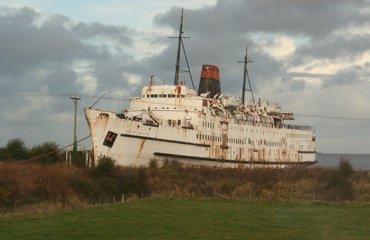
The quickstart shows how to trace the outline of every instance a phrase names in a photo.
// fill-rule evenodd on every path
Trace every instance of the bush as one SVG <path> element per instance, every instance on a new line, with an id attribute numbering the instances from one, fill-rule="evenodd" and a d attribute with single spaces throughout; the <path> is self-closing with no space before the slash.
<path id="1" fill-rule="evenodd" d="M 157 160 L 155 159 L 150 159 L 149 163 L 149 167 L 152 168 L 157 168 L 158 166 Z"/>
<path id="2" fill-rule="evenodd" d="M 354 170 L 352 166 L 349 162 L 349 161 L 342 158 L 341 159 L 340 164 L 336 170 L 331 176 L 328 181 L 327 188 L 331 194 L 328 196 L 330 200 L 352 200 L 354 192 L 353 189 L 351 178 L 354 174 Z"/>
<path id="3" fill-rule="evenodd" d="M 7 161 L 23 160 L 27 159 L 27 153 L 28 151 L 25 145 L 25 142 L 20 138 L 14 138 L 10 140 L 9 140 L 5 147 L 0 150 L 0 160 Z"/>
<path id="4" fill-rule="evenodd" d="M 166 159 L 163 161 L 162 168 L 172 169 L 176 169 L 181 167 L 182 166 L 180 162 L 178 160 Z"/>
<path id="5" fill-rule="evenodd" d="M 94 168 L 92 170 L 94 176 L 99 177 L 106 177 L 113 176 L 114 171 L 115 167 L 115 160 L 109 157 L 104 156 L 98 159 L 98 165 Z"/>
<path id="6" fill-rule="evenodd" d="M 7 149 L 7 148 L 2 147 L 1 149 L 0 147 L 0 161 L 6 161 L 10 159 L 10 154 Z"/>
<path id="7" fill-rule="evenodd" d="M 36 161 L 42 164 L 51 164 L 60 162 L 64 161 L 58 150 L 59 148 L 58 144 L 54 142 L 44 142 L 43 144 L 32 147 L 28 152 L 29 159 L 30 158 L 37 158 Z"/>
<path id="8" fill-rule="evenodd" d="M 131 194 L 135 194 L 138 196 L 148 196 L 151 191 L 151 189 L 146 171 L 144 168 L 135 169 L 131 168 L 120 168 L 117 172 L 116 178 L 118 182 L 120 193 Z"/>

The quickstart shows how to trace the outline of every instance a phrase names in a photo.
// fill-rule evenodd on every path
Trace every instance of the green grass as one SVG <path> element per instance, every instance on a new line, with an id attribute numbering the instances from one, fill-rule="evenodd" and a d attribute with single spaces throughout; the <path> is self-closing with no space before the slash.
<path id="1" fill-rule="evenodd" d="M 136 201 L 123 204 L 99 206 L 85 209 L 64 211 L 43 215 L 20 217 L 8 217 L 0 220 L 0 239 L 20 239 L 24 240 L 33 239 L 90 239 L 180 239 L 337 239 L 368 239 L 370 235 L 370 206 L 353 205 L 302 204 L 241 201 L 205 200 L 168 200 L 152 199 L 150 200 Z"/>

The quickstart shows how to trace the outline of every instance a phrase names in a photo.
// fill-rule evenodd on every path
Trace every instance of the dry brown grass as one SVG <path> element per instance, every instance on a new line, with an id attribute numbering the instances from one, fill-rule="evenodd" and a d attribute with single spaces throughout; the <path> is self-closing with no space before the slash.
<path id="1" fill-rule="evenodd" d="M 192 167 L 184 167 L 177 164 L 171 164 L 161 168 L 156 167 L 146 168 L 113 167 L 107 172 L 97 172 L 97 169 L 70 167 L 61 164 L 51 165 L 44 165 L 18 162 L 0 164 L 0 208 L 3 212 L 29 208 L 34 205 L 41 209 L 56 208 L 63 206 L 70 207 L 99 202 L 120 201 L 123 193 L 126 198 L 138 198 L 152 196 L 183 199 L 200 198 L 251 199 L 258 200 L 291 201 L 345 202 L 370 203 L 370 175 L 369 171 L 345 172 L 341 169 L 309 168 L 271 169 L 243 169 Z"/>

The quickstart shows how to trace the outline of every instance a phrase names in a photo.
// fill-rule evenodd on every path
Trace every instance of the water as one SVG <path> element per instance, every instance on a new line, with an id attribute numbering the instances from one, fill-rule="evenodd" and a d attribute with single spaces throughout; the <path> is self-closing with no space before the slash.
<path id="1" fill-rule="evenodd" d="M 317 153 L 316 155 L 316 159 L 318 162 L 314 165 L 313 166 L 323 167 L 334 168 L 338 167 L 339 163 L 340 163 L 341 159 L 348 160 L 355 170 L 370 170 L 370 154 L 335 154 L 321 153 Z"/>

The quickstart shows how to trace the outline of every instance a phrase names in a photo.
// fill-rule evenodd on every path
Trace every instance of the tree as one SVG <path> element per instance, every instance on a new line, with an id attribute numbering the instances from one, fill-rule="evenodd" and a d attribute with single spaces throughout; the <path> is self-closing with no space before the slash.
<path id="1" fill-rule="evenodd" d="M 0 149 L 0 161 L 6 161 L 10 159 L 10 154 L 7 149 L 8 148 L 3 147 L 1 148 Z"/>
<path id="2" fill-rule="evenodd" d="M 27 152 L 28 152 L 24 141 L 20 138 L 14 138 L 10 140 L 9 140 L 5 148 L 9 155 L 9 158 L 4 160 L 11 160 L 9 161 L 20 160 L 25 160 L 27 157 Z"/>
<path id="3" fill-rule="evenodd" d="M 36 145 L 31 148 L 28 153 L 29 158 L 38 158 L 34 160 L 42 164 L 50 164 L 60 162 L 62 159 L 59 153 L 58 148 L 59 150 L 59 145 L 54 142 L 45 142 L 40 145 Z"/>

